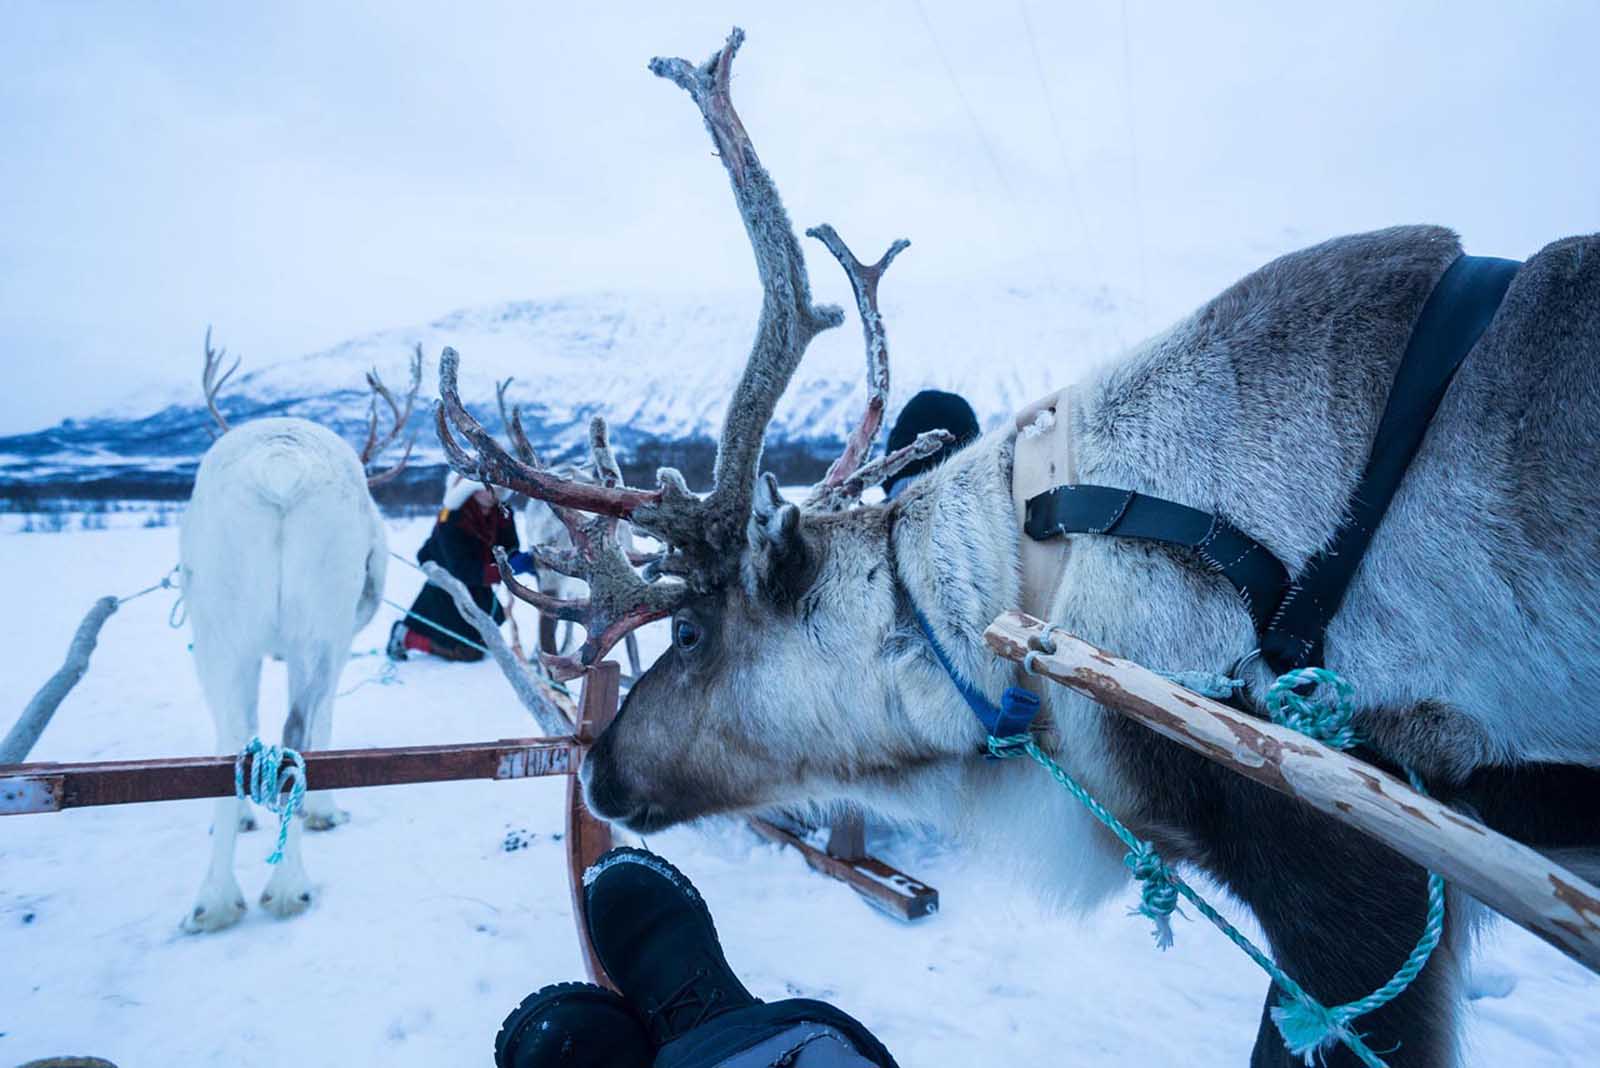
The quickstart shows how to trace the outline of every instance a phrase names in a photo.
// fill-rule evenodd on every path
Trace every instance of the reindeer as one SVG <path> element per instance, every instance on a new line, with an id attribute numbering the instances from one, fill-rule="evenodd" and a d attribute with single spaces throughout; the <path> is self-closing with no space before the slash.
<path id="1" fill-rule="evenodd" d="M 302 418 L 262 418 L 231 430 L 215 398 L 240 361 L 221 371 L 226 350 L 213 350 L 208 329 L 202 380 L 206 403 L 220 434 L 201 460 L 179 538 L 182 586 L 192 628 L 194 662 L 215 725 L 219 753 L 238 752 L 258 730 L 258 690 L 262 658 L 270 656 L 287 662 L 290 703 L 282 743 L 296 749 L 325 749 L 330 739 L 333 697 L 355 633 L 372 619 L 383 595 L 387 558 L 384 526 L 368 489 L 398 476 L 410 455 L 410 440 L 398 464 L 368 476 L 368 466 L 402 435 L 422 378 L 420 346 L 411 361 L 409 389 L 402 402 L 372 370 L 367 377 L 372 392 L 365 444 L 359 453 L 330 430 Z M 190 932 L 216 931 L 236 923 L 247 906 L 232 869 L 237 832 L 254 828 L 247 803 L 230 798 L 215 803 L 209 870 L 183 927 Z M 272 914 L 285 918 L 308 909 L 314 895 L 301 859 L 299 825 L 295 824 L 260 900 Z M 328 830 L 347 820 L 329 791 L 307 792 L 302 813 L 307 830 Z M 379 400 L 388 410 L 391 425 L 380 435 Z"/>
<path id="2" fill-rule="evenodd" d="M 994 701 L 1015 675 L 980 639 L 993 617 L 1019 604 L 1019 528 L 1011 494 L 1017 428 L 999 429 L 957 454 L 887 505 L 844 508 L 871 414 L 807 503 L 785 503 L 758 469 L 764 430 L 811 337 L 841 321 L 838 309 L 813 305 L 799 241 L 729 97 L 729 72 L 741 33 L 703 64 L 657 59 L 651 69 L 689 92 L 708 127 L 754 249 L 763 293 L 757 336 L 722 429 L 712 490 L 697 496 L 672 469 L 659 472 L 655 489 L 628 488 L 606 462 L 599 486 L 563 479 L 500 448 L 460 403 L 454 352 L 440 362 L 439 434 L 456 469 L 551 503 L 574 534 L 572 551 L 544 554 L 550 565 L 587 575 L 589 599 L 555 606 L 588 628 L 582 649 L 552 666 L 576 674 L 641 622 L 671 616 L 672 644 L 636 684 L 581 768 L 594 811 L 643 834 L 713 814 L 843 799 L 948 827 L 1055 900 L 1086 908 L 1126 884 L 1119 848 L 1072 799 L 1026 762 L 983 760 L 984 733 L 935 653 L 930 634 L 966 682 Z M 1373 759 L 1417 768 L 1437 794 L 1538 847 L 1600 858 L 1600 705 L 1581 696 L 1600 664 L 1600 455 L 1600 237 L 1558 241 L 1523 265 L 1496 318 L 1458 374 L 1326 638 L 1325 662 L 1357 685 L 1358 725 Z M 1297 569 L 1332 538 L 1348 506 L 1413 319 L 1460 244 L 1439 227 L 1407 227 L 1338 239 L 1277 259 L 1077 386 L 1068 416 L 1082 480 L 1135 489 L 1218 513 Z M 1204 868 L 1254 911 L 1283 967 L 1326 1005 L 1346 1002 L 1386 983 L 1423 924 L 1424 872 L 1387 849 L 1296 802 L 1237 777 L 1060 687 L 1047 689 L 1037 727 L 1040 744 L 1167 857 Z M 1255 648 L 1256 628 L 1237 593 L 1187 549 L 1076 534 L 1047 605 L 1051 620 L 1094 643 L 1161 669 L 1224 668 Z M 1445 941 L 1409 991 L 1359 1022 L 1369 1044 L 1407 1065 L 1453 1065 L 1461 965 L 1468 948 L 1465 901 L 1453 899 Z M 669 547 L 652 570 L 639 574 L 602 534 L 624 519 Z M 872 351 L 883 344 L 871 273 L 844 256 Z M 1252 1065 L 1295 1064 L 1263 1010 Z M 1242 700 L 1258 710 L 1270 672 L 1255 663 Z M 609 456 L 604 425 L 590 435 L 597 462 Z M 1330 1066 L 1356 1063 L 1340 1046 L 1323 1052 Z"/>

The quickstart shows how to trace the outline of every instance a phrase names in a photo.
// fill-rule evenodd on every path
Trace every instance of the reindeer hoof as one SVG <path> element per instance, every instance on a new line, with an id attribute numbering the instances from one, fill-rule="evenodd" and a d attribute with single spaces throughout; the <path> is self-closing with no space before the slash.
<path id="1" fill-rule="evenodd" d="M 337 808 L 331 808 L 324 811 L 307 811 L 304 815 L 304 828 L 308 831 L 318 832 L 331 830 L 350 821 L 350 816 L 347 811 Z"/>
<path id="2" fill-rule="evenodd" d="M 269 885 L 260 898 L 260 905 L 280 920 L 301 914 L 310 908 L 314 900 L 314 893 L 309 889 L 284 891 L 275 889 Z"/>
<path id="3" fill-rule="evenodd" d="M 191 934 L 216 932 L 232 926 L 242 918 L 248 908 L 243 896 L 239 895 L 230 901 L 226 900 L 197 903 L 181 923 L 181 930 Z"/>

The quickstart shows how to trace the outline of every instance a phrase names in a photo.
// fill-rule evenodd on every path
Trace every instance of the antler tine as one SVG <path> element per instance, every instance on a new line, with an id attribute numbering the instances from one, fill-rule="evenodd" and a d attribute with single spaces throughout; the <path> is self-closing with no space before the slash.
<path id="1" fill-rule="evenodd" d="M 506 392 L 515 380 L 513 376 L 496 383 L 496 399 L 502 423 L 505 428 L 515 454 L 522 462 L 537 467 L 544 467 L 536 451 L 527 437 L 520 416 L 520 406 L 507 407 Z"/>
<path id="2" fill-rule="evenodd" d="M 541 660 L 556 678 L 574 678 L 605 656 L 627 633 L 647 623 L 669 616 L 689 594 L 686 585 L 669 580 L 646 581 L 633 569 L 614 537 L 608 536 L 616 520 L 597 516 L 588 520 L 588 535 L 574 555 L 583 559 L 582 575 L 591 591 L 586 599 L 559 599 L 517 582 L 504 550 L 498 547 L 494 551 L 501 578 L 513 595 L 558 618 L 577 622 L 585 628 L 586 639 L 574 658 L 541 654 Z M 562 563 L 576 562 L 565 558 Z"/>
<path id="3" fill-rule="evenodd" d="M 202 376 L 202 386 L 207 408 L 222 433 L 228 432 L 230 426 L 217 405 L 216 398 L 221 389 L 241 365 L 242 358 L 236 357 L 232 365 L 219 376 L 218 371 L 227 355 L 226 348 L 212 349 L 212 326 L 207 325 L 204 342 L 204 360 Z M 213 437 L 217 436 L 217 432 L 213 432 Z"/>
<path id="4" fill-rule="evenodd" d="M 403 406 L 382 380 L 376 368 L 368 370 L 366 378 L 373 395 L 369 402 L 369 415 L 366 439 L 359 455 L 364 468 L 391 446 L 406 429 L 411 417 L 420 388 L 423 357 L 421 342 L 415 345 L 413 354 L 409 362 L 409 382 Z M 415 432 L 407 435 L 403 455 L 399 461 L 388 469 L 368 476 L 367 481 L 370 489 L 394 480 L 406 467 L 415 445 Z M 392 424 L 388 432 L 380 438 L 378 431 L 378 412 L 377 403 L 381 398 L 390 411 Z"/>
<path id="5" fill-rule="evenodd" d="M 450 466 L 465 477 L 516 491 L 548 503 L 598 515 L 628 518 L 641 508 L 660 502 L 663 491 L 644 491 L 622 486 L 607 487 L 556 476 L 534 462 L 525 462 L 509 454 L 463 405 L 458 388 L 459 356 L 453 348 L 446 347 L 440 357 L 440 403 L 436 413 L 437 431 Z M 453 437 L 452 426 L 476 452 L 475 456 L 464 451 Z"/>
<path id="6" fill-rule="evenodd" d="M 407 438 L 404 451 L 399 461 L 388 469 L 367 477 L 368 488 L 374 488 L 385 484 L 397 478 L 406 468 L 413 451 L 415 443 L 415 435 Z"/>
<path id="7" fill-rule="evenodd" d="M 638 512 L 635 524 L 657 535 L 710 571 L 726 568 L 729 547 L 743 542 L 764 435 L 779 400 L 814 335 L 842 323 L 844 314 L 836 306 L 812 304 L 803 254 L 776 186 L 761 163 L 731 100 L 729 84 L 732 61 L 745 36 L 735 27 L 722 48 L 700 66 L 683 59 L 656 58 L 650 62 L 651 71 L 687 90 L 699 109 L 730 180 L 755 255 L 763 292 L 762 310 L 751 354 L 727 410 L 714 468 L 714 489 L 703 501 L 690 495 L 675 472 L 661 472 L 662 501 Z"/>
<path id="8" fill-rule="evenodd" d="M 936 453 L 947 444 L 955 440 L 953 434 L 945 429 L 924 431 L 909 444 L 886 455 L 862 464 L 835 486 L 821 483 L 814 487 L 803 507 L 809 511 L 826 513 L 846 510 L 857 504 L 866 487 L 884 482 L 915 461 Z"/>
<path id="9" fill-rule="evenodd" d="M 807 229 L 807 235 L 821 241 L 841 265 L 851 286 L 862 325 L 866 353 L 868 398 L 866 407 L 858 424 L 847 438 L 844 447 L 806 503 L 809 508 L 847 481 L 855 482 L 852 477 L 867 459 L 882 424 L 888 400 L 890 379 L 886 333 L 877 302 L 878 285 L 888 266 L 911 243 L 904 239 L 895 240 L 875 264 L 862 264 L 828 223 Z"/>
<path id="10" fill-rule="evenodd" d="M 405 429 L 413 411 L 421 383 L 422 350 L 419 342 L 409 362 L 409 383 L 403 406 L 383 381 L 375 367 L 366 373 L 366 380 L 373 394 L 373 398 L 369 411 L 369 434 L 367 448 L 362 455 L 363 463 L 368 462 L 388 448 Z M 377 420 L 376 403 L 380 398 L 388 408 L 392 422 L 388 432 L 379 440 L 376 432 Z"/>

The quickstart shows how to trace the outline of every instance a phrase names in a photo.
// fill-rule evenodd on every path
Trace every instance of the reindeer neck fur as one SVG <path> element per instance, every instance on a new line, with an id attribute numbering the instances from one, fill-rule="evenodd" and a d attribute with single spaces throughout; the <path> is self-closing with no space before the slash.
<path id="1" fill-rule="evenodd" d="M 1013 434 L 1007 430 L 990 434 L 920 480 L 892 505 L 888 526 L 889 560 L 901 589 L 889 662 L 893 674 L 892 701 L 921 712 L 920 721 L 937 725 L 939 747 L 967 754 L 961 759 L 930 767 L 900 783 L 893 796 L 872 799 L 892 814 L 932 821 L 1030 886 L 1046 901 L 1087 910 L 1123 885 L 1124 875 L 1114 841 L 1074 800 L 1028 762 L 982 759 L 983 730 L 951 679 L 940 666 L 911 610 L 920 610 L 957 670 L 993 700 L 1016 679 L 1012 667 L 989 652 L 981 636 L 994 617 L 1018 603 L 1019 585 L 1016 524 L 1011 501 Z"/>

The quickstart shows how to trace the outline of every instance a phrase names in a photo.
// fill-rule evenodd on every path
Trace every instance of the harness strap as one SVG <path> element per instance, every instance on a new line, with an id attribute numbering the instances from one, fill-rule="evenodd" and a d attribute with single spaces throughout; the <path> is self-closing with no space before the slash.
<path id="1" fill-rule="evenodd" d="M 1279 674 L 1322 661 L 1324 631 L 1335 615 L 1457 369 L 1491 323 L 1521 263 L 1503 259 L 1461 256 L 1443 273 L 1420 312 L 1399 367 L 1361 479 L 1352 494 L 1346 519 L 1323 551 L 1309 561 L 1296 579 L 1273 553 L 1217 515 L 1135 491 L 1087 484 L 1059 486 L 1028 499 L 1023 529 L 1032 540 L 1084 532 L 1147 540 L 1192 549 L 1209 568 L 1225 576 L 1243 598 L 1257 632 L 1264 661 Z"/>
<path id="2" fill-rule="evenodd" d="M 1324 631 L 1338 611 L 1358 567 L 1406 473 L 1457 370 L 1490 324 L 1521 264 L 1502 258 L 1462 256 L 1442 275 L 1420 313 L 1395 378 L 1362 477 L 1350 500 L 1347 517 L 1330 544 L 1308 563 L 1290 587 L 1263 635 L 1261 646 L 1264 659 L 1281 672 L 1323 662 Z"/>
<path id="3" fill-rule="evenodd" d="M 974 685 L 959 672 L 940 643 L 930 623 L 919 607 L 912 601 L 912 609 L 921 630 L 941 667 L 991 737 L 1008 737 L 1025 733 L 1040 709 L 1040 698 L 1036 694 L 1019 686 L 1009 686 L 1003 693 L 1000 705 L 996 706 Z"/>
<path id="4" fill-rule="evenodd" d="M 1193 550 L 1210 569 L 1223 575 L 1242 596 L 1258 633 L 1264 631 L 1290 582 L 1286 568 L 1270 551 L 1217 515 L 1135 491 L 1088 484 L 1059 486 L 1028 501 L 1024 529 L 1029 538 L 1042 539 L 1069 533 L 1089 533 L 1155 541 Z"/>

